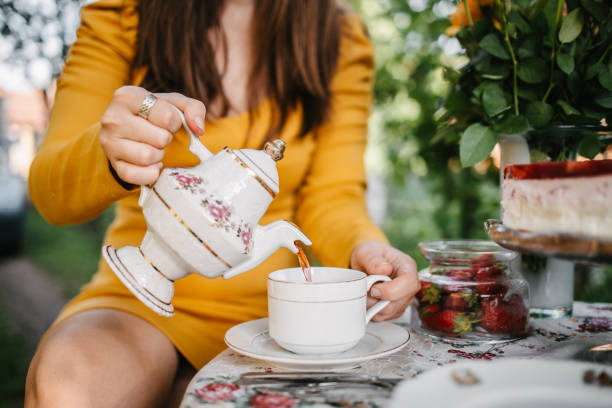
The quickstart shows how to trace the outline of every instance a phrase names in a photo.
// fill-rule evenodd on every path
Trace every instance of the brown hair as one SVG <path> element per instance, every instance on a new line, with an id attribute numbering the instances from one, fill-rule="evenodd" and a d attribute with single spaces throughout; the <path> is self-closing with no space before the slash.
<path id="1" fill-rule="evenodd" d="M 330 106 L 330 83 L 338 60 L 343 10 L 332 0 L 256 0 L 253 18 L 252 51 L 255 56 L 250 75 L 248 109 L 252 111 L 262 96 L 270 97 L 276 105 L 276 127 L 267 134 L 269 139 L 282 128 L 290 111 L 301 106 L 303 113 L 300 135 L 302 137 L 323 123 Z M 221 32 L 219 22 L 225 0 L 142 0 L 139 5 L 139 20 L 137 48 L 134 63 L 134 67 L 148 67 L 142 86 L 153 92 L 179 92 L 207 103 L 221 97 L 222 105 L 221 116 L 225 116 L 230 108 L 229 103 L 222 90 L 221 75 L 215 64 L 214 51 L 207 34 L 211 29 L 220 35 L 222 47 L 227 46 Z"/>

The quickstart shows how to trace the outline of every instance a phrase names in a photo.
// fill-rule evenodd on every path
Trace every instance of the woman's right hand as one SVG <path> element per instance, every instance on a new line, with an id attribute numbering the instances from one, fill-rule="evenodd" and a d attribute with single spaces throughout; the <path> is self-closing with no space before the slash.
<path id="1" fill-rule="evenodd" d="M 138 185 L 153 184 L 159 176 L 162 166 L 162 159 L 164 155 L 164 149 L 172 140 L 174 133 L 180 129 L 182 123 L 178 113 L 173 109 L 172 104 L 183 111 L 188 125 L 196 136 L 203 134 L 206 109 L 202 102 L 177 93 L 162 93 L 154 94 L 157 98 L 146 120 L 137 114 L 139 108 L 144 99 L 150 92 L 142 88 L 134 86 L 123 86 L 115 91 L 112 99 L 101 119 L 101 127 L 99 142 L 111 165 L 121 180 L 127 183 Z"/>

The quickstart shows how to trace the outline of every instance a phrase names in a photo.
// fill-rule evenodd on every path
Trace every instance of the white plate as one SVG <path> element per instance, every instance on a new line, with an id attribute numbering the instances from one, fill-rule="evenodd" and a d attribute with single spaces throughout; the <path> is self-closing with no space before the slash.
<path id="1" fill-rule="evenodd" d="M 264 318 L 243 323 L 233 327 L 226 332 L 225 341 L 229 348 L 239 353 L 250 357 L 275 363 L 277 366 L 294 370 L 336 370 L 353 368 L 363 362 L 393 353 L 403 348 L 408 342 L 410 336 L 408 332 L 400 326 L 387 322 L 369 323 L 366 328 L 366 334 L 355 347 L 342 353 L 321 355 L 298 355 L 281 348 L 268 334 L 268 319 Z"/>
<path id="2" fill-rule="evenodd" d="M 571 408 L 577 407 L 602 408 L 612 406 L 612 388 L 583 383 L 583 377 L 586 370 L 593 369 L 598 374 L 604 369 L 609 375 L 612 371 L 610 366 L 600 365 L 573 361 L 500 359 L 496 361 L 459 363 L 437 368 L 419 375 L 416 379 L 402 381 L 394 391 L 390 408 L 421 407 L 494 408 L 538 408 L 542 407 Z M 467 371 L 479 380 L 474 385 L 461 385 L 453 377 L 465 378 Z"/>

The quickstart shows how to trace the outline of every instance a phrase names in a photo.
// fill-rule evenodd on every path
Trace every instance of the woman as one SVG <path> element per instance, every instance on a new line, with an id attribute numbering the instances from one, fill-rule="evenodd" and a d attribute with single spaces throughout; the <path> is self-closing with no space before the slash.
<path id="1" fill-rule="evenodd" d="M 375 285 L 370 293 L 369 305 L 382 298 L 393 302 L 376 317 L 377 321 L 400 316 L 418 289 L 414 261 L 389 245 L 381 232 L 369 221 L 364 201 L 365 177 L 363 165 L 367 121 L 372 94 L 373 71 L 372 48 L 358 19 L 339 8 L 333 0 L 184 0 L 178 3 L 161 0 L 104 0 L 83 8 L 81 24 L 61 77 L 46 139 L 31 167 L 30 195 L 43 216 L 54 225 L 89 221 L 117 200 L 116 215 L 104 241 L 117 247 L 140 244 L 146 227 L 138 202 L 138 186 L 155 182 L 163 166 L 192 167 L 198 160 L 187 151 L 188 139 L 171 104 L 183 110 L 189 126 L 214 153 L 222 148 L 260 148 L 267 139 L 282 137 L 287 143 L 285 158 L 279 162 L 280 192 L 261 221 L 262 225 L 278 219 L 293 219 L 313 242 L 313 253 L 326 265 L 348 267 L 392 276 L 392 281 Z M 92 281 L 66 306 L 38 348 L 27 377 L 26 406 L 164 406 L 174 393 L 179 400 L 192 374 L 224 348 L 223 333 L 237 323 L 266 316 L 266 274 L 278 268 L 297 265 L 295 254 L 280 249 L 258 268 L 224 282 L 193 275 L 176 282 L 174 318 L 159 317 L 131 295 L 102 260 Z"/>

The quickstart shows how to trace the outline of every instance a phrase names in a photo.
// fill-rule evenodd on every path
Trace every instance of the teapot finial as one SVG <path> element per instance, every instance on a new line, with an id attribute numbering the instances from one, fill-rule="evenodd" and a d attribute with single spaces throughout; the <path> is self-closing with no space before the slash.
<path id="1" fill-rule="evenodd" d="M 278 161 L 283 158 L 284 152 L 286 147 L 286 143 L 281 139 L 277 139 L 266 143 L 263 150 L 275 161 Z"/>

